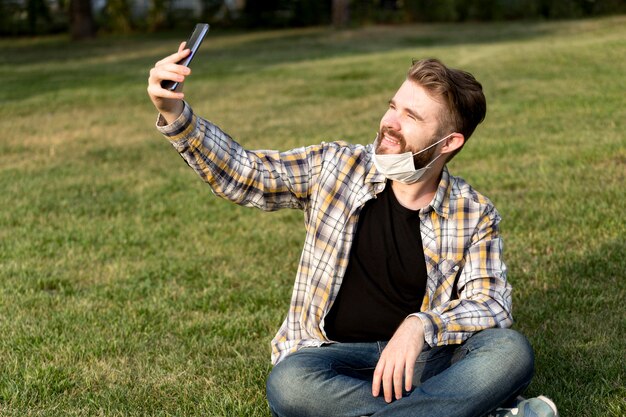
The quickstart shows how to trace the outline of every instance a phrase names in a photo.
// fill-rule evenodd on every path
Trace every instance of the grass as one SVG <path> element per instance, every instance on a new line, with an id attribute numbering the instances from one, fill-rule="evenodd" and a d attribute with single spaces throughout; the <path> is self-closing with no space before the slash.
<path id="1" fill-rule="evenodd" d="M 304 237 L 301 212 L 262 213 L 215 199 L 154 129 L 155 113 L 145 92 L 148 71 L 155 61 L 175 50 L 183 33 L 122 38 L 108 37 L 75 45 L 62 37 L 0 40 L 0 132 L 0 416 L 268 416 L 263 384 L 269 371 L 269 342 L 285 315 Z M 528 394 L 553 397 L 563 416 L 621 416 L 626 414 L 626 281 L 626 223 L 625 219 L 626 129 L 626 17 L 568 22 L 374 27 L 338 32 L 323 28 L 231 34 L 211 33 L 201 48 L 185 92 L 195 111 L 214 120 L 248 148 L 287 148 L 336 139 L 362 143 L 371 141 L 387 102 L 397 89 L 412 58 L 432 56 L 473 73 L 484 84 L 489 106 L 487 119 L 451 166 L 452 172 L 465 178 L 494 201 L 502 215 L 510 280 L 514 286 L 515 327 L 528 336 L 536 350 L 537 372 Z"/>

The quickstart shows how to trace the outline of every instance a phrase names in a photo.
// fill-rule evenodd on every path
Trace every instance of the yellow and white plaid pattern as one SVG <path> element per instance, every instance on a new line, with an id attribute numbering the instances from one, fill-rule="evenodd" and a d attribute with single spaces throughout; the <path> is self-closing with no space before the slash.
<path id="1" fill-rule="evenodd" d="M 290 353 L 304 347 L 330 343 L 323 330 L 324 320 L 339 290 L 348 262 L 360 210 L 366 202 L 384 189 L 386 180 L 376 169 L 372 161 L 373 145 L 354 145 L 342 142 L 327 143 L 286 151 L 247 151 L 212 123 L 195 115 L 186 103 L 183 113 L 174 123 L 167 125 L 160 117 L 156 125 L 187 162 L 211 188 L 215 194 L 240 205 L 254 207 L 269 211 L 285 208 L 298 208 L 305 212 L 306 237 L 288 314 L 272 342 L 272 363 L 276 364 Z M 431 346 L 461 343 L 477 331 L 493 327 L 508 327 L 512 324 L 511 307 L 511 288 L 506 279 L 506 268 L 501 258 L 502 246 L 498 225 L 500 218 L 493 204 L 461 179 L 450 175 L 445 167 L 438 189 L 432 203 L 420 212 L 421 231 L 428 276 L 427 289 L 420 312 L 414 314 L 424 322 L 426 342 Z"/>

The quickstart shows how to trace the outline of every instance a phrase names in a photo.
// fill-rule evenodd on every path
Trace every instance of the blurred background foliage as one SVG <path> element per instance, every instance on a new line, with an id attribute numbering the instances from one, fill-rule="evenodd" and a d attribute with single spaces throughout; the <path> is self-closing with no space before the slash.
<path id="1" fill-rule="evenodd" d="M 99 32 L 119 33 L 140 32 L 152 32 L 190 26 L 196 21 L 204 21 L 224 27 L 245 28 L 271 28 L 325 25 L 350 26 L 378 23 L 443 22 L 567 19 L 612 14 L 626 13 L 626 0 L 358 0 L 138 0 L 0 0 L 0 36 L 38 35 L 67 32 L 77 39 L 93 37 Z"/>
<path id="2" fill-rule="evenodd" d="M 344 26 L 357 26 L 367 24 L 425 22 L 451 22 L 566 19 L 626 13 L 626 0 L 273 0 L 0 0 L 0 36 L 22 36 L 68 32 L 76 39 L 95 37 L 99 32 L 114 33 L 149 32 L 190 27 L 194 22 L 203 21 L 223 27 L 236 28 L 273 28 L 327 25 Z"/>

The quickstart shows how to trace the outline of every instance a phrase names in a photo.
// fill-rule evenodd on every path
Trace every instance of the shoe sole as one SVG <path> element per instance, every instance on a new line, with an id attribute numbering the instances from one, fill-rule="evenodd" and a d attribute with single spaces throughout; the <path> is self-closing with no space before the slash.
<path id="1" fill-rule="evenodd" d="M 539 399 L 540 399 L 549 405 L 552 410 L 553 410 L 555 417 L 559 417 L 558 411 L 554 402 L 548 398 L 542 395 L 537 397 Z"/>

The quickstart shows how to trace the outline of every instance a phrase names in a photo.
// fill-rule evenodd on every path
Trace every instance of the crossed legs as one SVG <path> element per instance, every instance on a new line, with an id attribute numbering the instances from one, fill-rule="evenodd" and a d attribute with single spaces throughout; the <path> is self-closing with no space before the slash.
<path id="1" fill-rule="evenodd" d="M 405 393 L 402 399 L 387 404 L 381 396 L 373 397 L 371 393 L 373 372 L 386 342 L 329 344 L 318 348 L 305 348 L 290 355 L 273 368 L 267 382 L 267 397 L 273 416 L 280 417 L 330 416 L 338 417 L 376 416 L 413 417 L 480 417 L 521 393 L 532 380 L 534 358 L 532 349 L 525 337 L 511 329 L 487 329 L 476 334 L 462 344 L 434 348 L 422 352 L 415 365 L 413 390 Z"/>

